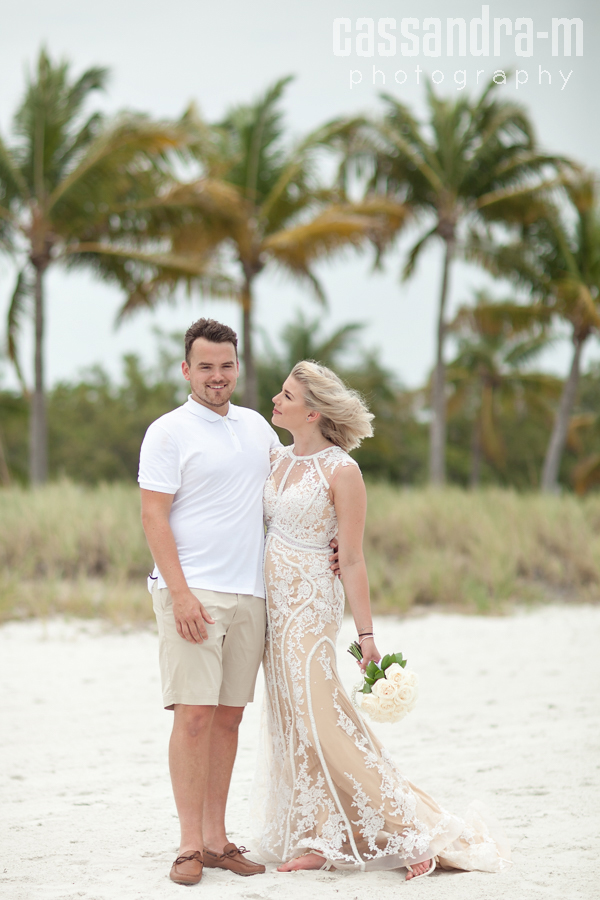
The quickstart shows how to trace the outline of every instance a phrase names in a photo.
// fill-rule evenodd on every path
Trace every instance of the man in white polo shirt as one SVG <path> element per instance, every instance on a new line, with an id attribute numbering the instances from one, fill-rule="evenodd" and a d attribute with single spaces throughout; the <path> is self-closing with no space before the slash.
<path id="1" fill-rule="evenodd" d="M 266 871 L 264 867 L 248 860 L 225 833 L 225 807 L 237 745 L 238 729 L 246 703 L 252 700 L 265 638 L 265 597 L 262 570 L 263 541 L 262 494 L 270 470 L 268 453 L 280 443 L 275 432 L 259 413 L 229 403 L 238 378 L 237 337 L 231 328 L 209 319 L 200 319 L 186 331 L 183 373 L 192 390 L 185 404 L 155 421 L 147 431 L 141 450 L 139 476 L 144 530 L 155 562 L 152 592 L 159 633 L 159 654 L 165 708 L 175 710 L 169 750 L 170 774 L 181 827 L 181 845 L 169 877 L 178 884 L 197 884 L 204 866 L 226 868 L 246 876 Z"/>

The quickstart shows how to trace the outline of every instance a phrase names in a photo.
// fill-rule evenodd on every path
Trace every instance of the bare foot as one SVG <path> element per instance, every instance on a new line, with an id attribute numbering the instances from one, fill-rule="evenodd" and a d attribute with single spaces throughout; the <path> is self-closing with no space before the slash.
<path id="1" fill-rule="evenodd" d="M 428 871 L 431 865 L 431 860 L 427 860 L 420 863 L 415 864 L 411 865 L 411 869 L 407 871 L 405 880 L 410 880 L 415 877 L 423 874 Z"/>
<path id="2" fill-rule="evenodd" d="M 325 862 L 325 858 L 315 853 L 309 853 L 292 859 L 278 867 L 276 871 L 283 872 L 290 872 L 302 870 L 313 870 L 320 869 Z"/>

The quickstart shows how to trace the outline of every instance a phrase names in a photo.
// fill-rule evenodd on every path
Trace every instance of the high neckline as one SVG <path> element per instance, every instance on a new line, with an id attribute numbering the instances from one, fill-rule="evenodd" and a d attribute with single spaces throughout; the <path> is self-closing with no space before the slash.
<path id="1" fill-rule="evenodd" d="M 333 449 L 337 446 L 332 444 L 321 450 L 311 454 L 305 455 L 297 455 L 294 451 L 294 445 L 290 445 L 289 450 L 290 455 L 295 459 L 300 460 L 304 460 L 313 458 L 318 456 Z"/>

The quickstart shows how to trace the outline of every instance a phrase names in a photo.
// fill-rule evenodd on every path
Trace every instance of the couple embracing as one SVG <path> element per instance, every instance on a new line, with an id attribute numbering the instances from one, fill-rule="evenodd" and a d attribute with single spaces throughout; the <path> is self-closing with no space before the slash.
<path id="1" fill-rule="evenodd" d="M 247 859 L 245 849 L 229 842 L 225 828 L 225 809 L 244 705 L 252 701 L 259 666 L 263 660 L 266 686 L 260 766 L 255 785 L 260 854 L 283 872 L 314 868 L 407 869 L 407 879 L 430 874 L 436 867 L 498 871 L 508 859 L 508 851 L 477 814 L 469 824 L 440 808 L 431 797 L 410 783 L 355 709 L 336 675 L 335 643 L 347 599 L 363 651 L 362 668 L 380 657 L 374 638 L 362 542 L 367 498 L 360 471 L 348 452 L 372 434 L 371 416 L 362 400 L 325 367 L 306 361 L 296 364 L 274 401 L 273 422 L 291 433 L 295 443 L 285 448 L 262 415 L 229 402 L 238 378 L 237 337 L 231 328 L 209 319 L 200 319 L 186 331 L 183 373 L 191 388 L 187 402 L 150 425 L 142 445 L 139 475 L 144 530 L 156 565 L 151 580 L 157 622 L 164 707 L 175 712 L 169 751 L 170 774 L 181 830 L 179 851 L 169 877 L 179 884 L 198 884 L 204 867 L 228 869 L 241 875 L 263 874 L 265 866 Z"/>

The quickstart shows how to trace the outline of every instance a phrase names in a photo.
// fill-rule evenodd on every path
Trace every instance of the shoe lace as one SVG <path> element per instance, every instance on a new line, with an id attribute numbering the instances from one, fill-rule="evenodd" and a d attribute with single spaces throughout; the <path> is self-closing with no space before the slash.
<path id="1" fill-rule="evenodd" d="M 239 854 L 243 854 L 249 852 L 243 845 L 239 847 L 234 847 L 229 850 L 225 853 L 222 854 L 223 857 L 227 857 L 232 858 L 239 853 Z"/>
<path id="2" fill-rule="evenodd" d="M 179 856 L 175 861 L 174 865 L 178 865 L 184 862 L 195 860 L 203 864 L 203 859 L 201 851 L 196 851 L 191 854 Z"/>

